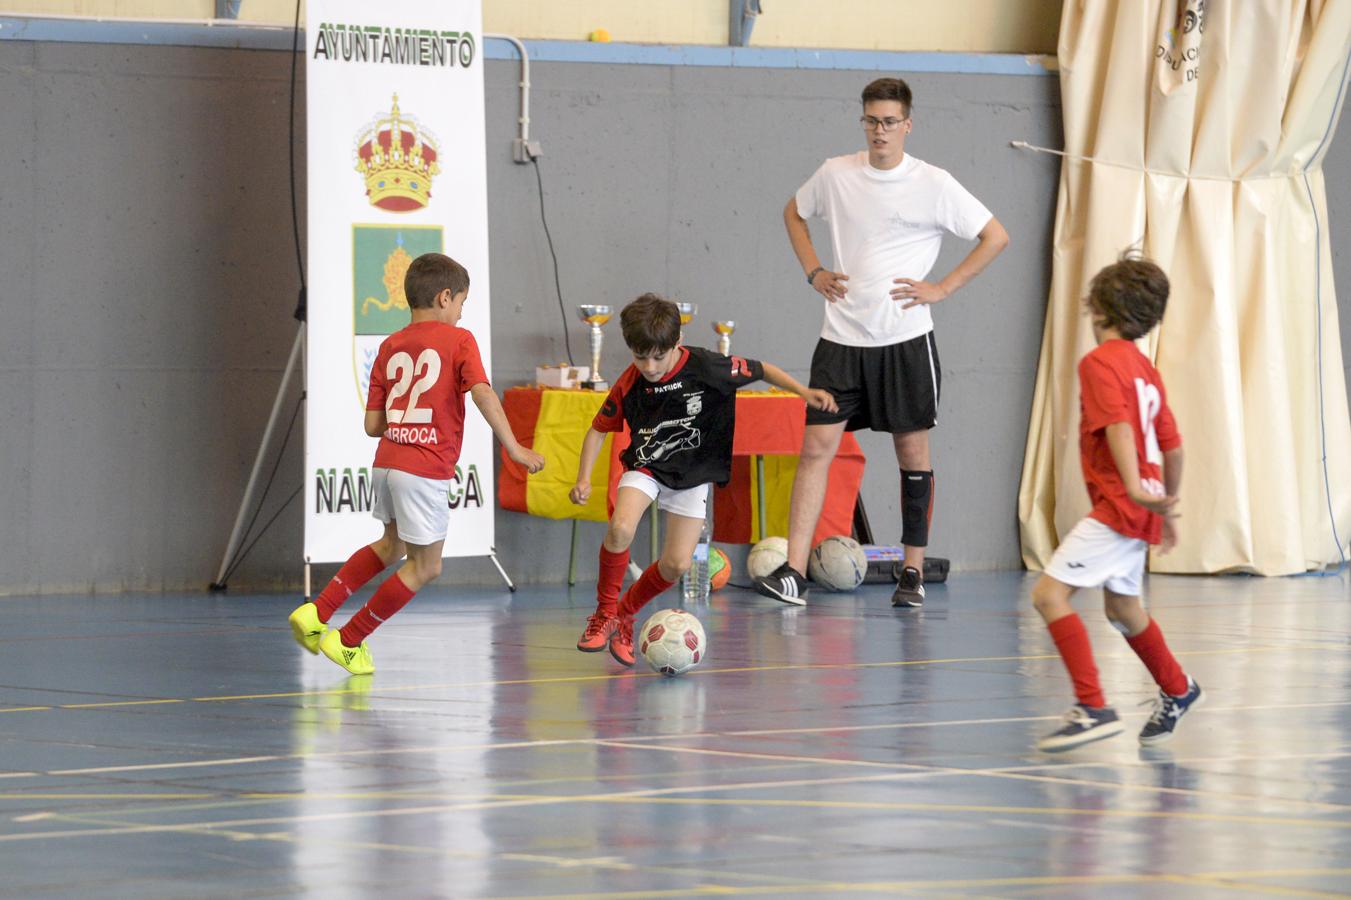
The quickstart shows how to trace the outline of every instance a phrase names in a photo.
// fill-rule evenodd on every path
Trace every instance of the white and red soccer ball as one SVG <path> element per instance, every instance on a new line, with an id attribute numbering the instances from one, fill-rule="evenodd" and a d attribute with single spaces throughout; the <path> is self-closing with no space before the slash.
<path id="1" fill-rule="evenodd" d="M 654 671 L 666 676 L 674 677 L 691 670 L 707 656 L 707 640 L 702 625 L 694 615 L 681 609 L 661 609 L 647 619 L 636 636 L 637 649 Z"/>

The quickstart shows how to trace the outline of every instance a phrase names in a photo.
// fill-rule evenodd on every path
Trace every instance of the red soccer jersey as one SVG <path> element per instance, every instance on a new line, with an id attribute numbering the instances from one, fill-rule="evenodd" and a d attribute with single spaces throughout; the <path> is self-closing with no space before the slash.
<path id="1" fill-rule="evenodd" d="M 475 340 L 469 331 L 440 322 L 428 321 L 410 324 L 383 340 L 372 368 L 367 410 L 385 410 L 388 426 L 377 447 L 374 465 L 439 480 L 451 478 L 461 450 L 465 410 L 464 393 L 478 383 L 488 383 Z"/>
<path id="2" fill-rule="evenodd" d="M 1105 428 L 1119 422 L 1130 422 L 1134 435 L 1141 483 L 1146 491 L 1162 496 L 1165 492 L 1162 477 L 1163 453 L 1181 445 L 1181 439 L 1167 402 L 1160 374 L 1131 341 L 1116 338 L 1100 345 L 1082 358 L 1078 367 L 1081 395 L 1080 449 L 1081 463 L 1092 506 L 1090 516 L 1123 535 L 1156 544 L 1161 540 L 1163 518 L 1131 501 L 1111 454 Z"/>

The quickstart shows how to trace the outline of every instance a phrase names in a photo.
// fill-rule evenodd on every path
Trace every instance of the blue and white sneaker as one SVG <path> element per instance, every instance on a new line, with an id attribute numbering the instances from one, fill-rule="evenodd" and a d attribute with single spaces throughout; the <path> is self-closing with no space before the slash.
<path id="1" fill-rule="evenodd" d="M 1093 708 L 1077 704 L 1066 713 L 1062 727 L 1038 740 L 1037 749 L 1046 752 L 1062 752 L 1121 733 L 1124 727 L 1114 709 L 1110 707 Z"/>
<path id="2" fill-rule="evenodd" d="M 754 589 L 760 594 L 792 605 L 805 606 L 809 592 L 809 582 L 786 562 L 769 575 L 753 579 Z"/>
<path id="3" fill-rule="evenodd" d="M 1151 746 L 1163 743 L 1171 739 L 1178 722 L 1191 709 L 1201 704 L 1205 696 L 1199 684 L 1189 677 L 1187 692 L 1180 696 L 1174 696 L 1161 691 L 1158 697 L 1153 700 L 1154 710 L 1139 735 L 1140 745 Z"/>

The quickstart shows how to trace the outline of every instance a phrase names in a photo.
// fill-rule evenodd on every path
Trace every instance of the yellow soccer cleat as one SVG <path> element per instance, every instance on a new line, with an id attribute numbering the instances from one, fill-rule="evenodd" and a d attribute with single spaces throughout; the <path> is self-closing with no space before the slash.
<path id="1" fill-rule="evenodd" d="M 333 629 L 327 631 L 319 641 L 319 647 L 325 656 L 354 675 L 371 675 L 375 670 L 369 649 L 365 641 L 358 648 L 349 648 L 342 644 L 339 630 Z"/>
<path id="2" fill-rule="evenodd" d="M 293 610 L 288 619 L 295 639 L 304 649 L 313 654 L 318 654 L 320 639 L 327 630 L 327 626 L 318 619 L 316 605 L 312 602 L 307 602 Z"/>

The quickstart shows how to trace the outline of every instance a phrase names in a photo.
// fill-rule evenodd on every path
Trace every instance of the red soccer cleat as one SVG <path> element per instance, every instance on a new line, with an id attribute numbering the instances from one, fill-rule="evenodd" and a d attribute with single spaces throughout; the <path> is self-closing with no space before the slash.
<path id="1" fill-rule="evenodd" d="M 635 660 L 633 638 L 634 621 L 632 616 L 621 616 L 616 621 L 615 628 L 609 639 L 609 649 L 612 656 L 619 663 L 627 667 L 633 667 Z"/>
<path id="2" fill-rule="evenodd" d="M 576 645 L 578 650 L 584 652 L 599 652 L 605 648 L 618 623 L 617 617 L 599 611 L 588 618 L 586 627 Z"/>

